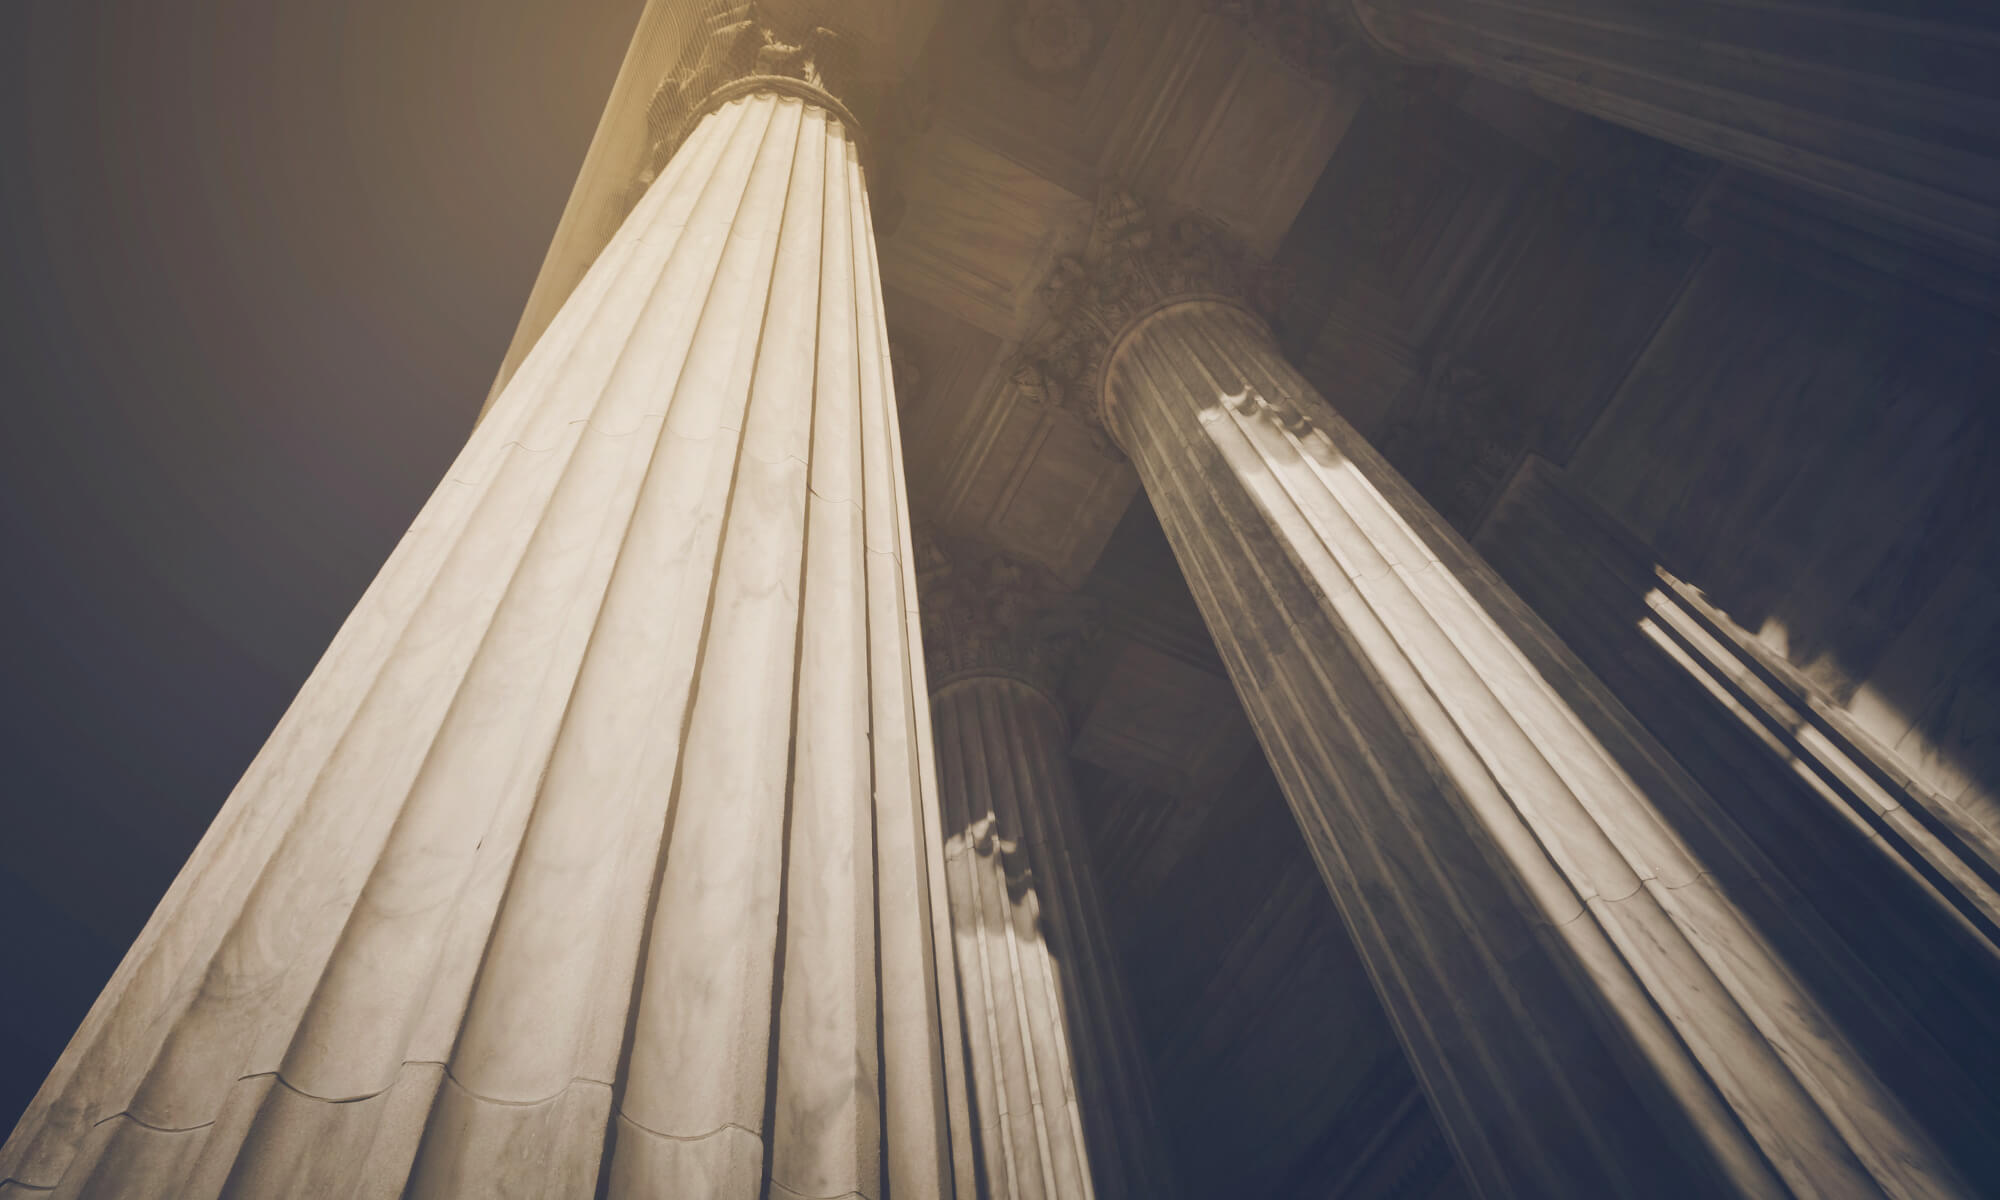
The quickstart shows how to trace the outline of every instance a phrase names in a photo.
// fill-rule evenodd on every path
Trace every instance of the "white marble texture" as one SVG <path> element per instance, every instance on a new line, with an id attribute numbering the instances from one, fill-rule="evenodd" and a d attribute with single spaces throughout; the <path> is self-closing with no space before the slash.
<path id="1" fill-rule="evenodd" d="M 797 97 L 758 93 L 705 117 L 556 317 L 354 611 L 109 985 L 0 1156 L 0 1196 L 112 1197 L 883 1196 L 971 1195 L 968 1131 L 904 493 L 874 245 L 856 147 L 835 117 Z"/>
<path id="2" fill-rule="evenodd" d="M 1053 701 L 1029 684 L 1001 673 L 977 673 L 945 683 L 933 698 L 946 848 L 946 865 L 986 1192 L 994 1200 L 1168 1200 L 1177 1193 L 1155 1120 L 1145 1059 L 1093 876 L 1071 775 L 1065 719 Z"/>

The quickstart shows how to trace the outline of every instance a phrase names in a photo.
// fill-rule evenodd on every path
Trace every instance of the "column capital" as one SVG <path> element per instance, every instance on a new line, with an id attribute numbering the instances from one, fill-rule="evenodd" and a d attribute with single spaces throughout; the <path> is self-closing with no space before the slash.
<path id="1" fill-rule="evenodd" d="M 1065 410 L 1112 437 L 1103 379 L 1114 348 L 1148 315 L 1187 300 L 1222 300 L 1267 320 L 1281 304 L 1290 280 L 1284 272 L 1254 257 L 1217 223 L 1193 214 L 1159 218 L 1151 207 L 1122 188 L 1109 187 L 1100 194 L 1084 250 L 1060 259 L 1040 294 L 1051 316 L 1024 342 L 1010 369 L 1011 380 L 1027 401 Z"/>
<path id="2" fill-rule="evenodd" d="M 854 90 L 852 50 L 835 29 L 815 24 L 790 29 L 765 16 L 753 3 L 729 8 L 709 15 L 672 70 L 660 81 L 647 108 L 648 131 L 654 140 L 654 161 L 663 163 L 702 116 L 741 91 L 760 89 L 796 92 L 840 115 L 858 141 L 861 133 L 842 99 Z"/>
<path id="3" fill-rule="evenodd" d="M 835 14 L 787 0 L 729 4 L 708 16 L 654 92 L 646 109 L 647 164 L 637 180 L 641 188 L 650 184 L 702 117 L 739 95 L 763 91 L 796 95 L 834 115 L 861 149 L 864 162 L 880 176 L 898 145 L 929 122 L 929 97 L 923 87 L 904 87 L 911 54 L 885 42 L 874 8 L 898 8 L 891 0 L 853 6 Z M 878 209 L 886 199 L 895 208 L 894 198 L 876 196 Z"/>
<path id="4" fill-rule="evenodd" d="M 1050 571 L 984 546 L 919 529 L 914 537 L 928 684 L 933 695 L 959 680 L 983 676 L 1011 677 L 1039 691 L 1061 711 L 1060 690 L 1081 651 L 1099 632 L 1100 613 L 1096 600 L 1065 588 Z"/>

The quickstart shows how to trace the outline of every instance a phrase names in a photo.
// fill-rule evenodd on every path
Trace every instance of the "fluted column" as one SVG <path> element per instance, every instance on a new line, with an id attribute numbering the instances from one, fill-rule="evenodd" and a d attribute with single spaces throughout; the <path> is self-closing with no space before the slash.
<path id="1" fill-rule="evenodd" d="M 1983 7 L 1927 3 L 1876 5 L 1739 3 L 1734 0 L 1523 0 L 1350 0 L 1369 36 L 1398 56 L 1453 65 L 1683 147 L 1846 200 L 1915 228 L 1991 253 L 2000 248 L 2000 45 L 2000 20 Z"/>
<path id="2" fill-rule="evenodd" d="M 1338 906 L 1467 1176 L 1484 1196 L 1959 1196 L 1975 1194 L 1881 1077 L 1849 998 L 1867 992 L 1862 973 L 1721 812 L 1448 527 L 1285 361 L 1259 317 L 1219 293 L 1254 274 L 1228 263 L 1216 236 L 1189 222 L 1159 232 L 1121 215 L 1122 245 L 1085 264 L 1061 332 L 1030 345 L 1047 370 L 1067 363 L 1133 461 Z M 1924 1030 L 1896 1027 L 1903 1049 L 1924 1050 Z"/>
<path id="3" fill-rule="evenodd" d="M 1170 1197 L 1175 1194 L 1166 1154 L 1155 1125 L 1149 1076 L 1089 862 L 1068 755 L 1068 727 L 1053 686 L 1089 619 L 1075 600 L 1033 588 L 1033 570 L 992 554 L 982 563 L 934 552 L 922 570 L 926 641 L 946 846 L 946 870 L 984 1181 L 993 1200 L 1063 1200 Z"/>
<path id="4" fill-rule="evenodd" d="M 876 258 L 851 118 L 819 84 L 812 46 L 786 46 L 745 25 L 766 71 L 725 86 L 528 358 L 360 602 L 132 950 L 0 1156 L 0 1194 L 73 1197 L 948 1196 L 971 1176 L 948 933 L 938 915 L 942 869 L 903 485 Z"/>

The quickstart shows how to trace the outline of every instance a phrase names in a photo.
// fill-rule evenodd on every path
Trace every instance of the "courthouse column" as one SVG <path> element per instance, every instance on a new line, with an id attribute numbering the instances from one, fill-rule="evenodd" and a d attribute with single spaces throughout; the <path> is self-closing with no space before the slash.
<path id="1" fill-rule="evenodd" d="M 1326 880 L 1459 1159 L 1483 1196 L 1955 1196 L 1973 1193 L 1882 1082 L 1792 954 L 1833 953 L 1730 822 L 1427 506 L 1283 359 L 1261 320 L 1225 294 L 1255 283 L 1198 224 L 1147 230 L 1127 202 L 1107 204 L 1090 262 L 1065 276 L 1066 319 L 1028 347 L 1028 367 L 1091 390 L 1111 432 L 1131 456 Z"/>
<path id="2" fill-rule="evenodd" d="M 1352 0 L 1354 12 L 1371 37 L 1397 55 L 1456 66 L 1704 154 L 1837 196 L 1915 228 L 1991 252 L 2000 249 L 2000 60 L 2000 20 L 1989 6 L 1917 3 L 1891 5 L 1749 4 L 1726 0 L 1530 0 L 1504 4 L 1481 0 Z"/>
<path id="3" fill-rule="evenodd" d="M 1090 619 L 1076 598 L 1036 584 L 1037 571 L 995 554 L 933 550 L 920 569 L 951 911 L 984 1176 L 994 1200 L 1169 1197 L 1175 1194 L 1154 1119 L 1150 1082 L 1092 873 L 1069 762 L 1067 720 L 1054 692 Z"/>
<path id="4" fill-rule="evenodd" d="M 698 123 L 507 388 L 343 628 L 87 1019 L 0 1158 L 0 1194 L 112 1197 L 798 1197 L 970 1195 L 970 1158 L 948 934 L 936 913 L 942 868 L 904 494 L 876 257 L 852 118 L 824 87 L 817 40 L 789 43 L 746 21 L 707 63 L 760 69 L 709 94 Z"/>

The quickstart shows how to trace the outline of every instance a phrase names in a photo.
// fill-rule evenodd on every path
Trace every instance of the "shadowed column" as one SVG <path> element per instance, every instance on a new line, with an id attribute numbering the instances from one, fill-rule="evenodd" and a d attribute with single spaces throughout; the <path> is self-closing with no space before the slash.
<path id="1" fill-rule="evenodd" d="M 343 628 L 72 1042 L 0 1158 L 0 1194 L 108 1197 L 916 1196 L 970 1195 L 970 1153 L 948 936 L 939 914 L 942 868 L 904 491 L 875 251 L 852 118 L 823 85 L 821 33 L 789 42 L 746 20 L 718 31 L 699 120 L 508 386 Z"/>
<path id="2" fill-rule="evenodd" d="M 1826 1000 L 1864 980 L 1835 937 L 1784 887 L 1753 845 L 1427 505 L 1284 360 L 1262 320 L 1234 296 L 1258 294 L 1259 273 L 1234 259 L 1221 236 L 1191 220 L 1155 229 L 1127 197 L 1107 197 L 1085 261 L 1064 275 L 1065 315 L 1025 351 L 1029 367 L 1091 390 L 1107 426 L 1131 456 L 1342 915 L 1469 1179 L 1487 1196 L 1955 1196 L 1975 1194 L 1883 1080 Z M 1922 1029 L 1896 1030 L 1911 1054 L 1929 1052 Z"/>
<path id="3" fill-rule="evenodd" d="M 926 650 L 930 671 L 949 894 L 984 1179 L 994 1200 L 1172 1197 L 1175 1193 L 1154 1118 L 1151 1089 L 1115 947 L 1109 938 L 1078 813 L 1066 718 L 1053 693 L 1091 619 L 1084 601 L 1041 583 L 1039 570 L 970 549 L 946 552 L 919 547 Z"/>
<path id="4" fill-rule="evenodd" d="M 1884 5 L 1742 3 L 1735 0 L 1350 0 L 1367 34 L 1398 55 L 1453 65 L 1683 147 L 1836 197 L 1915 229 L 1991 254 L 2000 251 L 2000 16 L 1991 6 L 1925 2 Z"/>

